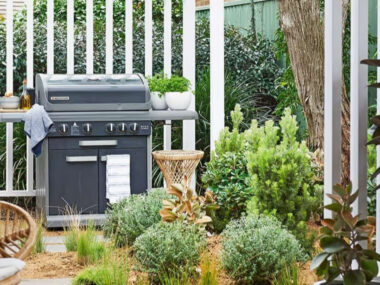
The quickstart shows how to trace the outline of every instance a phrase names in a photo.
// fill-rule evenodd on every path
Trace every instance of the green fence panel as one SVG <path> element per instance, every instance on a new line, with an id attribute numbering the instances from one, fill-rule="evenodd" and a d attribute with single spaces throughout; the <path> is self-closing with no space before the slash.
<path id="1" fill-rule="evenodd" d="M 279 26 L 277 14 L 277 4 L 276 0 L 254 0 L 255 27 L 257 32 L 263 35 L 269 39 L 274 39 L 274 34 L 276 30 Z M 230 2 L 225 3 L 225 25 L 233 25 L 242 29 L 242 33 L 245 30 L 251 29 L 252 25 L 252 15 L 253 11 L 251 3 L 251 0 L 240 0 L 236 1 Z M 209 17 L 209 6 L 197 8 L 197 18 L 205 17 Z"/>

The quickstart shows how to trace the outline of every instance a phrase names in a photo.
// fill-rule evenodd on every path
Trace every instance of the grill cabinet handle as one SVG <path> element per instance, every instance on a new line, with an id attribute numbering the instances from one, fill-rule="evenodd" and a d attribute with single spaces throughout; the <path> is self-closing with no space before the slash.
<path id="1" fill-rule="evenodd" d="M 92 141 L 88 140 L 90 141 L 79 141 L 79 146 L 85 147 L 102 146 L 116 146 L 118 145 L 118 141 L 116 140 L 100 140 Z"/>
<path id="2" fill-rule="evenodd" d="M 97 162 L 98 159 L 97 156 L 66 156 L 66 162 L 72 163 L 83 162 Z"/>

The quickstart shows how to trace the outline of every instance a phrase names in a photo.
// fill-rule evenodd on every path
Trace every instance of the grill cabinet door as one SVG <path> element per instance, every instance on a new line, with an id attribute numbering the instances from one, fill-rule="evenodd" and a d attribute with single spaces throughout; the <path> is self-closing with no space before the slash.
<path id="1" fill-rule="evenodd" d="M 49 190 L 49 214 L 52 215 L 64 214 L 66 205 L 70 206 L 75 212 L 83 214 L 98 213 L 98 150 L 95 149 L 91 150 L 49 150 L 49 171 L 50 175 Z"/>

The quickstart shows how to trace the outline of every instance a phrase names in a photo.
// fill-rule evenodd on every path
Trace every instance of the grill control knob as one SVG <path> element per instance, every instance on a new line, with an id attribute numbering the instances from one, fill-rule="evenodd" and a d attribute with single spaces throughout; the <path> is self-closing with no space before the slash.
<path id="1" fill-rule="evenodd" d="M 60 124 L 59 128 L 59 132 L 64 135 L 67 134 L 68 134 L 69 128 L 68 124 L 63 123 L 61 124 Z"/>
<path id="2" fill-rule="evenodd" d="M 140 127 L 141 126 L 137 123 L 133 123 L 129 125 L 130 131 L 135 134 L 139 131 Z"/>
<path id="3" fill-rule="evenodd" d="M 115 124 L 113 123 L 110 123 L 106 124 L 106 132 L 110 134 L 114 133 L 115 131 Z"/>
<path id="4" fill-rule="evenodd" d="M 83 124 L 83 130 L 84 134 L 88 135 L 92 133 L 92 125 L 90 123 L 87 123 Z"/>
<path id="5" fill-rule="evenodd" d="M 127 127 L 126 123 L 120 123 L 118 126 L 119 131 L 123 133 L 127 132 Z"/>

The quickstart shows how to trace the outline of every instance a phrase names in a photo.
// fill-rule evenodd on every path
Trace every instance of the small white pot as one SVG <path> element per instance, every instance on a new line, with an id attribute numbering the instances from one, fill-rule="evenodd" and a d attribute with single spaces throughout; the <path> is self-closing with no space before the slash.
<path id="1" fill-rule="evenodd" d="M 192 94 L 191 90 L 186 92 L 169 92 L 165 93 L 165 97 L 167 105 L 168 105 L 171 110 L 187 110 L 189 107 L 191 103 L 192 98 Z"/>
<path id="2" fill-rule="evenodd" d="M 151 92 L 151 96 L 152 108 L 155 110 L 165 110 L 169 107 L 168 106 L 166 102 L 165 97 L 163 94 L 161 97 L 159 95 L 161 94 L 158 92 Z"/>

